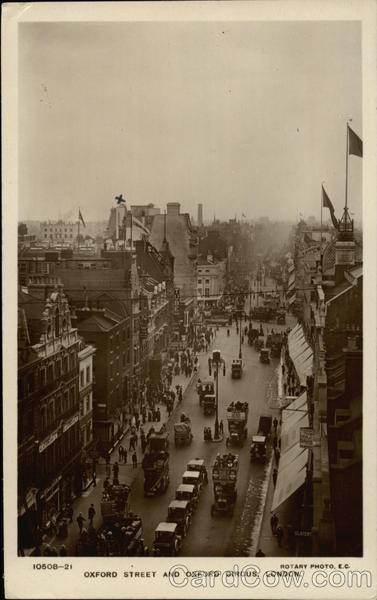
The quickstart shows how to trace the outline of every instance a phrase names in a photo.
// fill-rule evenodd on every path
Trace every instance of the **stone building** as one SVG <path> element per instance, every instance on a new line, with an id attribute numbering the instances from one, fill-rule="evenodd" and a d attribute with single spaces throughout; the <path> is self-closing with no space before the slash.
<path id="1" fill-rule="evenodd" d="M 60 513 L 64 506 L 75 496 L 81 494 L 81 450 L 79 424 L 79 384 L 78 363 L 79 341 L 77 330 L 72 326 L 70 309 L 61 285 L 43 301 L 24 292 L 19 292 L 19 316 L 27 326 L 30 355 L 34 363 L 33 368 L 23 366 L 19 370 L 18 386 L 19 406 L 19 424 L 25 420 L 25 407 L 28 406 L 26 424 L 33 422 L 34 453 L 29 454 L 27 459 L 34 463 L 27 478 L 29 486 L 37 490 L 31 501 L 35 510 L 35 518 L 38 525 L 43 526 Z M 22 495 L 27 497 L 26 483 L 22 482 Z M 24 438 L 25 424 L 21 426 L 21 433 Z M 19 461 L 24 460 L 24 453 L 20 452 Z"/>

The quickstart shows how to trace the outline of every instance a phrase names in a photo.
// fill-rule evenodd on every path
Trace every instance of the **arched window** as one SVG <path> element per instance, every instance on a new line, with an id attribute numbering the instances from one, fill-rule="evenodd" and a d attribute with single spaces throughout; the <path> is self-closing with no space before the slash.
<path id="1" fill-rule="evenodd" d="M 58 337 L 60 333 L 59 320 L 59 312 L 58 308 L 56 308 L 55 313 L 55 322 L 54 327 L 55 325 L 55 336 Z"/>

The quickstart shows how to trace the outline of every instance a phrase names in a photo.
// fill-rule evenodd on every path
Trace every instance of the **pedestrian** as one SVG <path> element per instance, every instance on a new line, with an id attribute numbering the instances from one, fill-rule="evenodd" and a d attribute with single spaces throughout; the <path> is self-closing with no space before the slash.
<path id="1" fill-rule="evenodd" d="M 256 554 L 256 557 L 265 557 L 265 553 L 262 553 L 264 552 L 260 549 L 259 549 Z"/>
<path id="2" fill-rule="evenodd" d="M 275 417 L 273 421 L 273 425 L 275 433 L 276 434 L 278 423 L 278 421 L 276 417 Z"/>
<path id="3" fill-rule="evenodd" d="M 273 439 L 273 445 L 274 451 L 277 447 L 277 436 L 275 435 Z"/>
<path id="4" fill-rule="evenodd" d="M 279 464 L 280 456 L 280 452 L 278 448 L 275 448 L 274 452 L 275 456 L 275 462 L 277 466 Z"/>
<path id="5" fill-rule="evenodd" d="M 283 537 L 284 533 L 283 528 L 279 525 L 276 530 L 277 539 L 279 547 L 283 546 L 282 545 Z"/>
<path id="6" fill-rule="evenodd" d="M 81 512 L 80 512 L 76 520 L 77 520 L 78 525 L 80 534 L 81 534 L 83 527 L 84 521 L 86 521 L 86 520 L 83 516 Z"/>
<path id="7" fill-rule="evenodd" d="M 224 429 L 223 420 L 221 420 L 219 426 L 221 436 L 222 435 L 224 434 Z"/>
<path id="8" fill-rule="evenodd" d="M 92 475 L 92 479 L 93 487 L 96 487 L 96 472 L 94 471 Z"/>
<path id="9" fill-rule="evenodd" d="M 156 412 L 157 422 L 160 422 L 161 420 L 161 413 L 159 407 Z"/>
<path id="10" fill-rule="evenodd" d="M 93 520 L 96 513 L 95 509 L 93 504 L 92 503 L 88 509 L 88 518 L 90 522 L 90 525 L 93 525 Z"/>
<path id="11" fill-rule="evenodd" d="M 126 465 L 128 457 L 127 449 L 125 448 L 123 448 L 123 461 Z"/>
<path id="12" fill-rule="evenodd" d="M 105 491 L 107 490 L 110 485 L 109 478 L 107 475 L 103 483 L 103 487 Z"/>
<path id="13" fill-rule="evenodd" d="M 131 435 L 129 445 L 129 451 L 134 450 L 135 450 L 135 436 L 133 435 Z"/>
<path id="14" fill-rule="evenodd" d="M 123 447 L 124 446 L 120 445 L 118 450 L 118 454 L 119 462 L 122 462 L 123 456 Z"/>
<path id="15" fill-rule="evenodd" d="M 271 529 L 271 530 L 274 536 L 276 534 L 276 530 L 279 522 L 279 520 L 276 514 L 274 513 L 271 517 L 270 521 Z"/>
<path id="16" fill-rule="evenodd" d="M 135 451 L 134 451 L 132 455 L 132 458 L 133 468 L 137 468 L 137 455 Z"/>
<path id="17" fill-rule="evenodd" d="M 73 521 L 73 512 L 74 512 L 72 507 L 71 504 L 68 504 L 67 509 L 67 515 L 71 524 Z"/>
<path id="18" fill-rule="evenodd" d="M 277 480 L 278 472 L 276 468 L 274 468 L 272 477 L 274 486 L 275 488 Z"/>
<path id="19" fill-rule="evenodd" d="M 119 467 L 118 462 L 115 462 L 113 466 L 113 472 L 114 478 L 118 478 L 119 471 Z"/>

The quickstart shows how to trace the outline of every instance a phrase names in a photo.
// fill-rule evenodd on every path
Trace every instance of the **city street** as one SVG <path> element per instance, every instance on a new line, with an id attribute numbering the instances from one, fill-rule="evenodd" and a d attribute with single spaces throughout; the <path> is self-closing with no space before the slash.
<path id="1" fill-rule="evenodd" d="M 240 455 L 237 503 L 232 517 L 218 515 L 212 518 L 210 512 L 213 496 L 211 470 L 217 453 L 226 452 L 225 437 L 222 443 L 203 442 L 203 429 L 205 425 L 214 426 L 214 417 L 205 417 L 199 403 L 195 385 L 191 385 L 186 393 L 182 406 L 178 406 L 169 424 L 170 436 L 170 484 L 167 492 L 163 496 L 145 497 L 143 490 L 143 472 L 140 470 L 134 482 L 131 497 L 131 507 L 142 516 L 146 544 L 150 547 L 152 543 L 154 530 L 160 521 L 165 520 L 169 502 L 174 498 L 176 489 L 181 482 L 181 477 L 189 460 L 196 457 L 204 459 L 209 475 L 209 485 L 203 489 L 191 526 L 183 544 L 182 555 L 199 556 L 248 555 L 252 540 L 250 535 L 262 510 L 262 495 L 269 464 L 269 456 L 265 465 L 250 464 L 249 455 L 250 437 L 257 432 L 259 416 L 263 414 L 275 414 L 274 407 L 277 358 L 273 359 L 269 365 L 259 363 L 259 354 L 245 343 L 242 347 L 244 366 L 243 377 L 239 380 L 232 380 L 230 370 L 231 360 L 238 357 L 239 337 L 233 324 L 230 337 L 227 337 L 226 328 L 220 328 L 212 347 L 219 349 L 226 363 L 226 375 L 219 374 L 219 420 L 223 420 L 225 433 L 227 433 L 226 408 L 230 401 L 249 401 L 248 439 L 243 448 L 234 448 L 230 450 Z M 175 448 L 174 443 L 173 425 L 183 411 L 191 417 L 194 439 L 190 446 Z M 201 354 L 200 359 L 200 378 L 208 376 L 208 354 Z"/>

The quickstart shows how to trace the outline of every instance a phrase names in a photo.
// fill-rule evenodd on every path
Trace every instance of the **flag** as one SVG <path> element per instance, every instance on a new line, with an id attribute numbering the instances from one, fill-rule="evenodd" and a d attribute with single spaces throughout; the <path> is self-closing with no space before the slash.
<path id="1" fill-rule="evenodd" d="M 334 207 L 325 190 L 322 184 L 322 206 L 325 208 L 329 208 L 332 222 L 334 227 L 338 230 L 338 222 L 335 216 L 335 214 Z"/>
<path id="2" fill-rule="evenodd" d="M 362 141 L 352 129 L 351 129 L 348 124 L 349 147 L 349 154 L 352 154 L 361 157 L 363 156 L 363 143 Z"/>
<path id="3" fill-rule="evenodd" d="M 80 220 L 85 228 L 86 226 L 86 225 L 84 221 L 83 217 L 81 213 L 81 211 L 79 208 L 79 222 Z"/>

